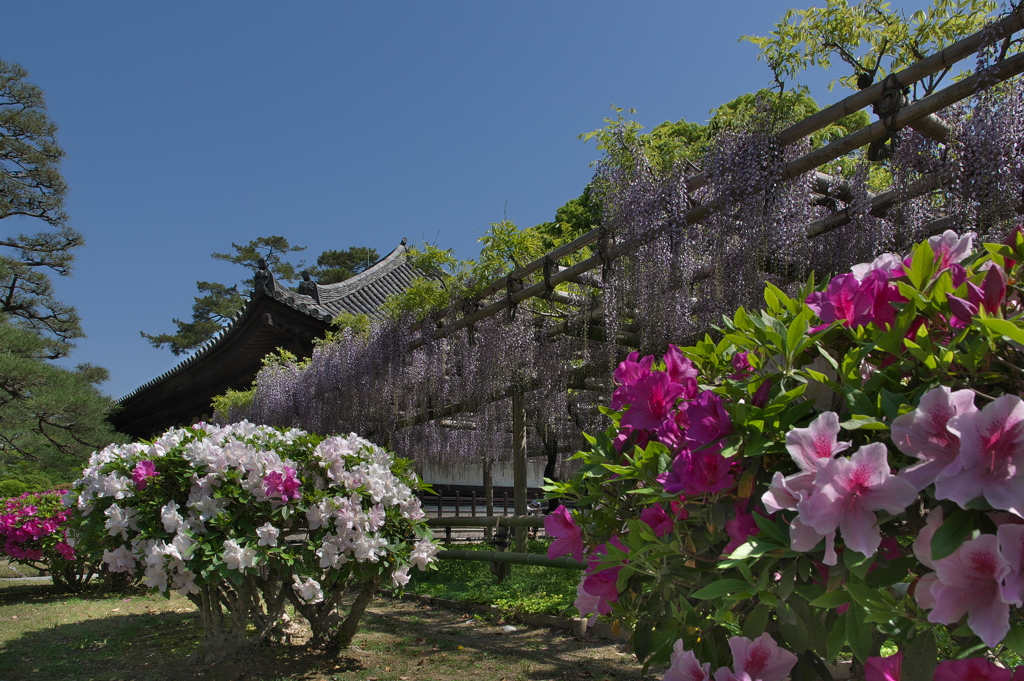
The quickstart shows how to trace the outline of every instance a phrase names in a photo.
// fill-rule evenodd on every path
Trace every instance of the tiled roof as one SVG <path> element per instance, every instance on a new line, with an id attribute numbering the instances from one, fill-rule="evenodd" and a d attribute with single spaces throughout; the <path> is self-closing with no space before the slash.
<path id="1" fill-rule="evenodd" d="M 315 289 L 315 297 L 296 292 L 283 286 L 275 279 L 270 280 L 271 291 L 257 289 L 288 305 L 315 317 L 330 321 L 341 313 L 364 314 L 377 319 L 383 314 L 378 310 L 387 297 L 405 290 L 417 274 L 405 259 L 407 240 L 403 239 L 400 245 L 387 256 L 366 270 L 346 280 L 333 284 L 321 285 L 309 282 Z"/>
<path id="2" fill-rule="evenodd" d="M 363 272 L 336 284 L 320 285 L 305 281 L 303 288 L 315 295 L 300 294 L 285 287 L 272 278 L 260 280 L 241 312 L 213 337 L 177 365 L 118 400 L 121 410 L 110 417 L 111 422 L 123 432 L 144 437 L 165 427 L 182 423 L 195 415 L 209 412 L 210 399 L 230 388 L 246 387 L 258 371 L 262 358 L 277 347 L 287 346 L 289 337 L 311 352 L 313 338 L 323 336 L 330 327 L 330 321 L 342 312 L 380 317 L 379 307 L 389 295 L 405 290 L 417 274 L 406 261 L 406 239 L 400 245 L 384 258 Z M 150 432 L 143 434 L 133 432 L 133 423 Z"/>

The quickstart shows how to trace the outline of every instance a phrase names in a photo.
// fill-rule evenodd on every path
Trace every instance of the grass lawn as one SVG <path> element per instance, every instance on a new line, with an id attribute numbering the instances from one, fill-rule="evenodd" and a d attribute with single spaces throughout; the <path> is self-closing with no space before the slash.
<path id="1" fill-rule="evenodd" d="M 242 659 L 207 666 L 189 658 L 199 645 L 200 627 L 194 605 L 183 597 L 164 598 L 146 591 L 114 596 L 91 590 L 79 595 L 60 594 L 48 582 L 0 582 L 0 681 L 28 679 L 83 681 L 145 680 L 264 681 L 389 681 L 469 679 L 476 681 L 640 681 L 639 664 L 618 645 L 604 641 L 578 641 L 560 632 L 497 622 L 407 601 L 378 598 L 369 606 L 352 648 L 330 659 L 303 647 L 309 631 L 293 625 L 290 642 L 258 648 Z"/>

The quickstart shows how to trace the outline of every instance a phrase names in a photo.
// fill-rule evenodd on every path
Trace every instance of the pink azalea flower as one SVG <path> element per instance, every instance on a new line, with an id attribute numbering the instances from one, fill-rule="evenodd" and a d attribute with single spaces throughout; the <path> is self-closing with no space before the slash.
<path id="1" fill-rule="evenodd" d="M 141 491 L 145 489 L 148 484 L 148 479 L 159 475 L 155 467 L 155 463 L 151 460 L 143 460 L 138 463 L 134 469 L 131 476 L 138 490 Z"/>
<path id="2" fill-rule="evenodd" d="M 65 561 L 75 561 L 75 554 L 73 549 L 67 542 L 61 541 L 56 544 L 55 548 Z"/>
<path id="3" fill-rule="evenodd" d="M 751 678 L 761 681 L 784 681 L 797 661 L 796 655 L 780 647 L 769 634 L 765 633 L 753 641 L 741 636 L 736 636 L 729 639 L 729 645 L 734 657 L 733 668 L 737 675 L 747 673 Z"/>
<path id="4" fill-rule="evenodd" d="M 1009 606 L 1002 598 L 1001 582 L 1011 571 L 1000 550 L 996 535 L 983 534 L 962 544 L 953 555 L 934 561 L 936 580 L 929 591 L 935 603 L 928 617 L 929 622 L 953 624 L 967 614 L 969 627 L 990 648 L 1000 643 L 1009 631 Z"/>
<path id="5" fill-rule="evenodd" d="M 933 681 L 1010 681 L 1014 673 L 1009 669 L 997 665 L 988 659 L 979 657 L 959 660 L 952 660 L 939 662 L 934 673 Z"/>
<path id="6" fill-rule="evenodd" d="M 546 516 L 544 520 L 545 532 L 550 536 L 557 538 L 549 547 L 547 555 L 549 559 L 568 554 L 572 556 L 574 560 L 583 561 L 583 548 L 582 529 L 575 523 L 567 509 L 563 505 L 559 505 L 552 513 Z"/>
<path id="7" fill-rule="evenodd" d="M 964 507 L 973 499 L 982 496 L 996 509 L 1010 511 L 1019 516 L 1024 516 L 1024 475 L 1019 474 L 1024 468 L 1024 401 L 1014 395 L 1003 395 L 987 405 L 980 411 L 967 412 L 953 417 L 947 422 L 947 428 L 960 439 L 959 467 L 952 465 L 946 468 L 936 482 L 936 498 L 950 499 Z"/>
<path id="8" fill-rule="evenodd" d="M 589 616 L 589 623 L 591 627 L 596 620 L 598 615 L 602 615 L 609 614 L 612 609 L 611 604 L 599 596 L 592 595 L 585 590 L 583 581 L 582 579 L 577 589 L 577 597 L 574 602 L 574 607 L 576 607 L 581 616 Z"/>
<path id="9" fill-rule="evenodd" d="M 971 253 L 974 233 L 970 232 L 961 237 L 951 230 L 946 230 L 943 234 L 931 237 L 927 240 L 935 255 L 935 261 L 939 263 L 940 270 L 948 269 L 953 263 L 959 263 L 968 257 Z"/>
<path id="10" fill-rule="evenodd" d="M 1024 604 L 1024 525 L 1018 524 L 1003 524 L 997 528 L 997 537 L 999 541 L 1000 551 L 1007 563 L 1009 570 L 1001 587 L 1001 596 L 1002 600 L 1020 607 Z"/>
<path id="11" fill-rule="evenodd" d="M 862 447 L 850 457 L 830 460 L 819 471 L 810 497 L 799 503 L 799 520 L 823 536 L 840 528 L 846 547 L 868 556 L 873 555 L 882 541 L 874 511 L 883 510 L 894 514 L 904 511 L 917 497 L 917 491 L 907 482 L 890 474 L 885 444 L 873 443 Z"/>
<path id="12" fill-rule="evenodd" d="M 875 271 L 880 271 L 884 273 L 887 278 L 894 278 L 902 276 L 904 272 L 903 262 L 899 255 L 892 253 L 884 253 L 876 257 L 873 262 L 855 265 L 851 268 L 851 272 L 859 282 Z"/>
<path id="13" fill-rule="evenodd" d="M 864 667 L 864 675 L 865 681 L 901 681 L 901 668 L 903 659 L 902 652 L 898 652 L 894 655 L 886 657 L 868 657 Z"/>
<path id="14" fill-rule="evenodd" d="M 679 639 L 674 644 L 670 662 L 670 666 L 664 677 L 664 681 L 710 681 L 710 663 L 701 664 L 692 651 L 685 651 L 683 639 Z"/>
<path id="15" fill-rule="evenodd" d="M 640 519 L 651 528 L 656 537 L 661 537 L 673 531 L 674 527 L 674 518 L 668 515 L 661 504 L 656 504 L 647 507 L 641 511 Z"/>
<path id="16" fill-rule="evenodd" d="M 926 393 L 915 410 L 897 418 L 892 422 L 891 434 L 893 442 L 901 452 L 918 459 L 921 463 L 902 469 L 898 475 L 911 483 L 919 491 L 933 483 L 942 471 L 956 460 L 960 449 L 960 438 L 947 429 L 948 421 L 955 416 L 978 411 L 974 405 L 974 392 L 970 390 L 953 391 L 943 385 Z"/>
<path id="17" fill-rule="evenodd" d="M 833 459 L 835 455 L 850 448 L 850 443 L 839 442 L 837 438 L 840 428 L 837 413 L 829 411 L 821 414 L 806 428 L 794 428 L 786 434 L 786 448 L 801 471 L 814 474 L 827 462 Z"/>

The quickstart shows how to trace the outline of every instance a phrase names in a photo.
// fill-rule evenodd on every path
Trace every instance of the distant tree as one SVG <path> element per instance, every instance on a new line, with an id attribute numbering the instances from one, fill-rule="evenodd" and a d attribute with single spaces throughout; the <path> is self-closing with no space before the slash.
<path id="1" fill-rule="evenodd" d="M 172 319 L 177 331 L 173 333 L 151 334 L 140 332 L 155 348 L 167 347 L 177 356 L 195 349 L 211 338 L 242 310 L 254 285 L 253 275 L 232 284 L 198 281 L 196 285 L 200 294 L 194 298 L 191 320 Z M 299 279 L 305 266 L 304 261 L 292 262 L 286 259 L 290 254 L 305 251 L 305 246 L 293 246 L 285 237 L 273 235 L 254 239 L 245 244 L 232 243 L 233 252 L 226 253 L 218 252 L 211 254 L 211 258 L 243 266 L 252 275 L 262 260 L 278 280 L 293 282 Z M 317 277 L 320 284 L 332 283 L 346 279 L 376 261 L 377 255 L 375 249 L 363 247 L 351 247 L 346 251 L 324 251 L 317 259 L 318 267 L 310 268 L 311 275 Z"/>
<path id="2" fill-rule="evenodd" d="M 311 276 L 321 285 L 336 283 L 347 279 L 369 268 L 380 258 L 375 249 L 366 247 L 349 247 L 348 251 L 330 250 L 322 252 L 317 259 L 315 267 L 309 270 Z"/>
<path id="3" fill-rule="evenodd" d="M 0 220 L 15 218 L 4 224 L 17 225 L 25 223 L 17 218 L 35 218 L 48 223 L 53 229 L 36 233 L 0 232 L 0 312 L 10 316 L 10 323 L 31 329 L 47 342 L 42 357 L 50 359 L 66 356 L 72 348 L 71 341 L 82 336 L 79 317 L 73 308 L 55 299 L 50 274 L 67 276 L 71 270 L 74 249 L 83 244 L 82 236 L 67 225 L 63 205 L 67 188 L 59 172 L 59 162 L 65 154 L 55 139 L 57 127 L 48 117 L 41 88 L 25 81 L 28 73 L 19 65 L 0 61 Z"/>
<path id="4" fill-rule="evenodd" d="M 8 316 L 0 314 L 0 478 L 27 470 L 46 471 L 52 479 L 73 479 L 72 474 L 87 458 L 91 452 L 119 439 L 105 419 L 113 405 L 111 399 L 100 392 L 95 385 L 107 380 L 108 372 L 104 369 L 84 364 L 71 371 L 45 361 L 49 347 L 47 341 L 31 330 L 10 323 Z"/>
<path id="5" fill-rule="evenodd" d="M 113 403 L 95 387 L 108 377 L 105 369 L 81 364 L 75 371 L 59 367 L 47 361 L 68 356 L 73 348 L 72 341 L 83 336 L 77 311 L 55 298 L 51 275 L 69 276 L 76 248 L 84 244 L 81 234 L 69 227 L 63 205 L 67 188 L 58 168 L 64 152 L 56 141 L 57 126 L 48 118 L 42 89 L 26 81 L 28 73 L 19 65 L 0 60 L 0 219 L 5 227 L 0 233 L 0 480 L 16 478 L 31 485 L 45 471 L 44 480 L 69 480 L 91 451 L 118 438 L 104 419 Z M 46 223 L 50 229 L 32 233 L 13 230 L 36 219 Z"/>
<path id="6" fill-rule="evenodd" d="M 805 10 L 789 9 L 769 36 L 743 36 L 761 50 L 759 57 L 769 66 L 780 91 L 795 84 L 799 73 L 812 66 L 828 69 L 836 58 L 846 63 L 853 72 L 830 82 L 830 88 L 837 82 L 847 87 L 863 89 L 891 73 L 938 52 L 954 42 L 981 29 L 998 6 L 994 0 L 933 0 L 932 7 L 912 13 L 909 18 L 902 9 L 891 9 L 885 0 L 865 0 L 851 5 L 845 0 L 828 0 L 826 7 L 812 7 Z M 920 81 L 921 97 L 930 94 L 951 69 L 947 68 Z M 1012 40 L 1008 38 L 1000 48 L 1003 55 L 1010 49 Z"/>

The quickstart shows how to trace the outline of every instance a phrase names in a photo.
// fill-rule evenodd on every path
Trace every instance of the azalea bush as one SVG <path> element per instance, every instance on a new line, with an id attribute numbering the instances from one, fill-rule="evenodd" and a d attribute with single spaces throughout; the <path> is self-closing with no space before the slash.
<path id="1" fill-rule="evenodd" d="M 410 579 L 410 568 L 427 569 L 437 551 L 416 495 L 422 486 L 408 464 L 356 435 L 325 438 L 296 430 L 280 430 L 244 422 L 222 427 L 201 424 L 189 429 L 171 429 L 152 442 L 110 446 L 94 454 L 65 501 L 79 511 L 75 549 L 101 558 L 111 572 L 141 574 L 146 586 L 187 596 L 200 610 L 203 629 L 203 653 L 207 659 L 225 656 L 280 634 L 287 604 L 311 624 L 313 645 L 335 653 L 350 643 L 362 613 L 379 586 L 386 582 L 399 589 Z M 356 593 L 346 615 L 339 613 L 339 605 L 347 590 Z"/>
<path id="2" fill-rule="evenodd" d="M 73 512 L 62 505 L 63 489 L 44 492 L 26 493 L 14 498 L 0 499 L 0 553 L 10 561 L 49 573 L 55 585 L 66 590 L 76 590 L 89 583 L 95 572 L 97 566 L 81 558 L 67 542 L 67 523 Z"/>
<path id="3" fill-rule="evenodd" d="M 731 674 L 769 681 L 786 676 L 832 678 L 827 664 L 848 653 L 873 678 L 930 679 L 974 669 L 996 674 L 986 655 L 1024 651 L 1024 478 L 1017 469 L 1024 465 L 1024 322 L 1020 284 L 1024 242 L 1019 229 L 1004 242 L 975 249 L 972 236 L 947 232 L 917 245 L 910 254 L 884 254 L 817 287 L 812 278 L 795 297 L 768 283 L 764 309 L 755 313 L 740 309 L 724 321 L 718 341 L 708 337 L 691 348 L 670 348 L 661 361 L 634 353 L 616 369 L 608 431 L 591 437 L 577 477 L 548 487 L 551 494 L 574 499 L 576 512 L 560 508 L 547 522 L 552 556 L 570 554 L 590 562 L 575 601 L 582 614 L 606 614 L 632 624 L 634 650 L 644 662 L 672 662 L 668 678 L 707 679 L 712 665 Z M 752 645 L 760 662 L 788 663 L 759 675 L 744 657 Z M 886 641 L 900 652 L 884 660 L 878 656 Z"/>

